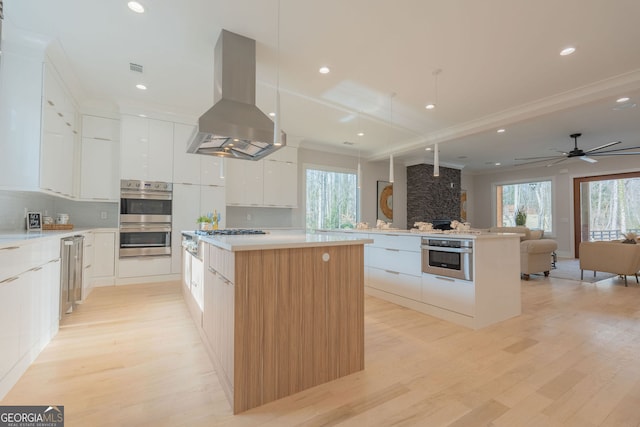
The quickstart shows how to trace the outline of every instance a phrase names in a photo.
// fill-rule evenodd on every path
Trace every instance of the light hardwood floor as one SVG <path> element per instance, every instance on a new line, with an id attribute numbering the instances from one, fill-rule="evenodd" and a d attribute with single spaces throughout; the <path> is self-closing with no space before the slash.
<path id="1" fill-rule="evenodd" d="M 627 289 L 617 278 L 594 284 L 558 279 L 538 278 L 522 282 L 523 315 L 475 332 L 368 296 L 365 303 L 365 370 L 237 415 L 233 416 L 181 296 L 178 283 L 99 288 L 62 326 L 59 333 L 0 404 L 64 404 L 67 426 L 316 426 L 333 425 L 356 426 L 581 426 L 640 426 L 640 287 L 631 283 Z"/>

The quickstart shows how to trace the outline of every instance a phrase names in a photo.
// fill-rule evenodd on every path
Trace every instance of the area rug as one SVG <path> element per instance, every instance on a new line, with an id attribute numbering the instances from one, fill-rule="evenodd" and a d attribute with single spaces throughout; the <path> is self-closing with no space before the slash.
<path id="1" fill-rule="evenodd" d="M 618 276 L 614 274 L 603 272 L 596 272 L 596 276 L 591 270 L 585 270 L 583 279 L 580 278 L 581 272 L 578 259 L 569 258 L 559 259 L 556 263 L 556 268 L 550 271 L 550 277 L 580 281 L 592 283 Z M 632 276 L 630 279 L 635 280 Z"/>

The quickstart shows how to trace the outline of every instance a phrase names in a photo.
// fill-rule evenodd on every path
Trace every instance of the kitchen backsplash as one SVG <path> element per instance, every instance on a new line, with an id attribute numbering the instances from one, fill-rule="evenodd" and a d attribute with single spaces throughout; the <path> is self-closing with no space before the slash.
<path id="1" fill-rule="evenodd" d="M 24 210 L 39 212 L 54 217 L 59 213 L 65 213 L 69 215 L 71 223 L 76 227 L 93 227 L 116 228 L 118 223 L 118 202 L 97 202 L 75 201 L 35 192 L 0 191 L 0 230 L 11 231 L 25 230 L 25 223 Z"/>
<path id="2" fill-rule="evenodd" d="M 242 207 L 227 206 L 226 211 L 226 227 L 231 228 L 284 228 L 293 227 L 294 223 L 293 210 L 286 208 L 264 208 Z"/>

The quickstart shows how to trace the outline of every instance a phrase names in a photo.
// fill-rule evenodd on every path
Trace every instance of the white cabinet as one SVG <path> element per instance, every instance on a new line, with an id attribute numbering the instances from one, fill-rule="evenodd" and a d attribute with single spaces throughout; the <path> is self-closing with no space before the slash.
<path id="1" fill-rule="evenodd" d="M 187 184 L 194 184 L 220 186 L 225 186 L 225 181 L 221 169 L 223 166 L 224 159 L 217 156 L 187 153 L 185 147 L 195 131 L 195 126 L 176 123 L 174 125 L 173 180 L 174 183 Z"/>
<path id="2" fill-rule="evenodd" d="M 125 258 L 119 259 L 118 265 L 119 273 L 119 278 L 133 278 L 149 276 L 167 275 L 171 273 L 171 257 L 165 256 L 159 257 L 138 257 L 129 259 Z"/>
<path id="3" fill-rule="evenodd" d="M 374 244 L 365 246 L 366 286 L 374 288 L 392 294 L 417 301 L 422 301 L 421 264 L 421 241 L 420 236 L 411 236 L 391 235 L 371 233 L 370 237 L 374 239 Z"/>
<path id="4" fill-rule="evenodd" d="M 39 353 L 55 334 L 58 328 L 59 297 L 60 289 L 60 272 L 59 267 L 60 243 L 59 239 L 37 239 L 39 240 L 13 246 L 0 248 L 0 289 L 0 357 L 0 399 L 10 389 Z"/>
<path id="5" fill-rule="evenodd" d="M 226 163 L 227 168 L 226 175 L 226 205 L 249 206 L 263 206 L 263 200 L 264 160 L 254 161 L 233 159 L 229 159 Z"/>
<path id="6" fill-rule="evenodd" d="M 120 178 L 152 181 L 173 182 L 173 123 L 159 120 L 133 116 L 123 115 L 121 121 Z"/>
<path id="7" fill-rule="evenodd" d="M 297 163 L 277 161 L 269 158 L 264 160 L 264 205 L 271 207 L 297 207 L 297 197 L 298 187 L 297 189 L 298 174 Z"/>
<path id="8" fill-rule="evenodd" d="M 229 159 L 226 163 L 227 167 L 226 178 L 227 194 L 226 199 L 227 205 L 242 206 L 291 207 L 297 207 L 298 180 L 297 157 L 297 147 L 284 147 L 262 160 L 256 162 L 243 160 Z"/>
<path id="9" fill-rule="evenodd" d="M 119 152 L 119 140 L 120 126 L 118 120 L 93 116 L 85 115 L 82 118 L 81 169 L 80 196 L 83 199 L 117 201 L 119 196 L 119 170 L 118 166 Z"/>
<path id="10" fill-rule="evenodd" d="M 115 274 L 116 234 L 116 231 L 94 231 L 94 241 L 93 245 L 94 249 L 92 273 L 92 278 L 95 279 L 113 278 Z"/>
<path id="11" fill-rule="evenodd" d="M 438 276 L 427 274 L 422 275 L 422 302 L 434 306 L 465 315 L 470 316 L 474 316 L 475 312 L 475 286 L 473 282 Z"/>
<path id="12" fill-rule="evenodd" d="M 75 197 L 74 176 L 77 134 L 77 113 L 73 101 L 55 72 L 49 64 L 45 64 L 44 71 L 42 114 L 42 133 L 40 159 L 40 188 L 69 197 Z"/>

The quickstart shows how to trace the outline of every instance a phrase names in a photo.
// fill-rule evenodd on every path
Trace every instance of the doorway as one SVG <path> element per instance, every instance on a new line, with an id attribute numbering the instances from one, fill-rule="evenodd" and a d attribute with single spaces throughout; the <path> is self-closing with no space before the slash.
<path id="1" fill-rule="evenodd" d="M 622 239 L 622 233 L 633 232 L 640 235 L 640 172 L 624 173 L 575 178 L 573 182 L 574 208 L 574 249 L 575 257 L 579 259 L 579 246 L 581 241 L 606 240 Z"/>

